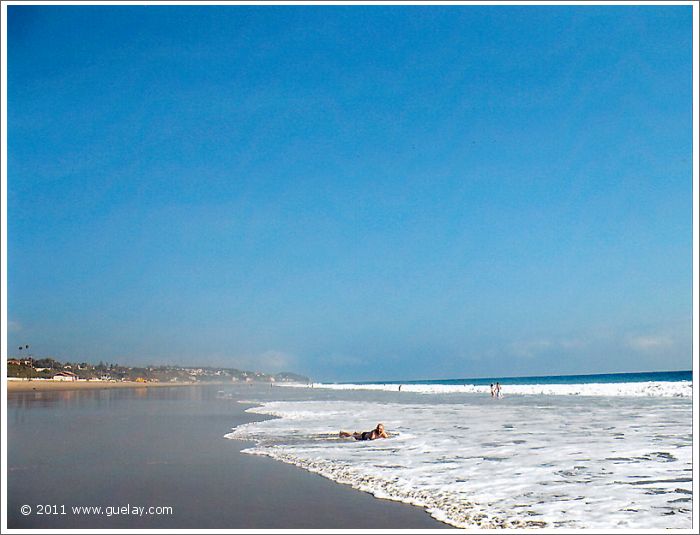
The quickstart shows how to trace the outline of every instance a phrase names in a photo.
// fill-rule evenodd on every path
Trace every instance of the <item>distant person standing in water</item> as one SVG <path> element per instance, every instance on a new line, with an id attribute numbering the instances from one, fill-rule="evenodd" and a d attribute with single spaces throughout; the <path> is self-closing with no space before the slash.
<path id="1" fill-rule="evenodd" d="M 495 395 L 495 388 L 493 383 L 491 383 L 490 386 L 490 391 L 491 397 L 494 397 Z"/>
<path id="2" fill-rule="evenodd" d="M 495 387 L 496 397 L 500 398 L 502 397 L 501 390 L 501 386 L 499 382 L 497 382 Z"/>

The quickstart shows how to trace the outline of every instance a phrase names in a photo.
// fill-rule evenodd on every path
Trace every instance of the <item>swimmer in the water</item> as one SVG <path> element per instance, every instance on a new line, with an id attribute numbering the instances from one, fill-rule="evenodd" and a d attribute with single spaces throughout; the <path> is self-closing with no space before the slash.
<path id="1" fill-rule="evenodd" d="M 380 438 L 390 438 L 386 432 L 382 423 L 379 423 L 376 428 L 370 431 L 362 432 L 357 432 L 351 433 L 344 431 L 340 430 L 339 436 L 343 438 L 347 438 L 351 437 L 357 440 L 374 440 Z"/>

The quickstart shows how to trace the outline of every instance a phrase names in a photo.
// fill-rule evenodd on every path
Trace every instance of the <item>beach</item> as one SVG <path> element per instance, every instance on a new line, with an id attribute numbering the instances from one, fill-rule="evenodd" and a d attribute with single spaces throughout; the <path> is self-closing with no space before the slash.
<path id="1" fill-rule="evenodd" d="M 25 392 L 38 391 L 42 392 L 51 391 L 86 390 L 109 389 L 140 388 L 156 388 L 171 387 L 198 386 L 194 383 L 176 382 L 171 383 L 124 381 L 66 381 L 44 380 L 8 380 L 7 383 L 8 392 Z"/>
<path id="2" fill-rule="evenodd" d="M 226 386 L 226 397 L 219 396 L 219 385 L 184 388 L 122 388 L 8 392 L 8 527 L 44 529 L 63 528 L 209 528 L 231 529 L 334 528 L 367 529 L 397 528 L 438 529 L 449 527 L 435 520 L 420 509 L 392 501 L 378 500 L 370 495 L 267 457 L 241 454 L 241 450 L 253 446 L 251 442 L 224 439 L 224 435 L 239 425 L 270 418 L 245 412 L 252 404 L 239 402 L 254 398 L 267 398 L 290 391 L 261 385 Z M 73 512 L 73 506 L 103 506 L 102 514 Z M 48 514 L 37 515 L 37 505 L 58 506 Z M 25 516 L 20 511 L 24 504 L 33 510 Z M 148 514 L 148 507 L 160 508 Z"/>
<path id="3" fill-rule="evenodd" d="M 192 386 L 185 388 L 52 389 L 8 392 L 8 528 L 211 528 L 426 529 L 452 527 L 479 528 L 689 528 L 692 508 L 692 385 L 687 381 L 552 385 L 506 385 L 504 398 L 489 397 L 487 385 L 402 385 L 316 384 L 314 388 L 258 384 Z M 338 437 L 338 430 L 367 431 L 381 421 L 391 438 L 366 442 Z M 79 506 L 114 507 L 120 514 L 72 511 Z M 58 514 L 37 514 L 37 506 L 58 506 Z M 31 514 L 20 513 L 25 504 L 31 508 Z"/>
<path id="4" fill-rule="evenodd" d="M 700 2 L 376 2 L 114 2 L 51 2 L 24 0 L 0 4 L 4 91 L 2 200 L 3 380 L 3 531 L 106 530 L 332 531 L 647 532 L 700 532 L 694 492 L 698 492 L 698 281 L 698 143 Z"/>

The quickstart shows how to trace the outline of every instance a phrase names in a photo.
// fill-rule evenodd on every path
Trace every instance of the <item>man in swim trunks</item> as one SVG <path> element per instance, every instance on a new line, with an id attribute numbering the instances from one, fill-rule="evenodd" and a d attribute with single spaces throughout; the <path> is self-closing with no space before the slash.
<path id="1" fill-rule="evenodd" d="M 389 437 L 384 428 L 383 424 L 379 423 L 376 428 L 370 431 L 362 432 L 357 432 L 351 433 L 344 431 L 340 431 L 339 436 L 343 438 L 351 437 L 357 440 L 374 440 L 380 438 L 387 438 Z"/>

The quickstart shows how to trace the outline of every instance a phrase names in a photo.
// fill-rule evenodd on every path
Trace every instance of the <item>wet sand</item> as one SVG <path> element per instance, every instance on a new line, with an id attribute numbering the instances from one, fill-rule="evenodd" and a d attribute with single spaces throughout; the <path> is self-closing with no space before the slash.
<path id="1" fill-rule="evenodd" d="M 188 383 L 173 383 L 122 381 L 117 382 L 105 381 L 64 381 L 42 380 L 7 380 L 8 392 L 53 391 L 80 390 L 110 389 L 133 388 L 155 388 L 172 387 L 197 386 L 196 384 Z M 223 384 L 221 383 L 210 383 L 213 384 Z M 228 386 L 232 383 L 226 383 Z"/>
<path id="2" fill-rule="evenodd" d="M 447 527 L 416 507 L 382 500 L 272 459 L 239 453 L 250 444 L 222 438 L 233 426 L 263 418 L 243 412 L 249 405 L 236 402 L 263 386 L 235 388 L 234 399 L 217 399 L 217 386 L 182 388 L 148 388 L 12 392 L 8 393 L 8 528 L 164 528 L 279 529 L 290 528 L 323 529 L 438 529 Z M 71 508 L 79 506 L 172 506 L 172 515 L 76 515 Z M 67 514 L 37 515 L 37 504 L 64 505 Z M 25 516 L 19 511 L 22 505 L 30 505 L 33 511 Z"/>

